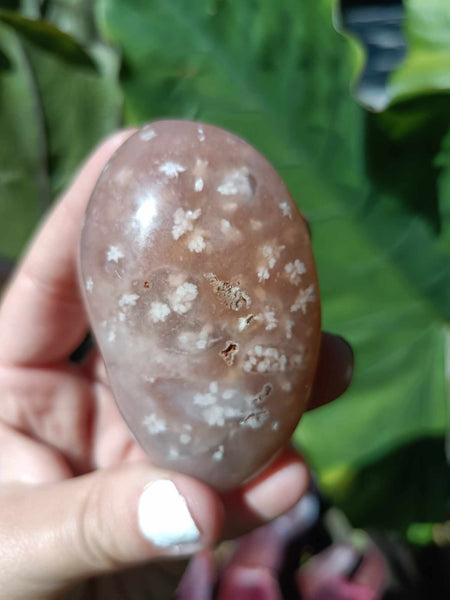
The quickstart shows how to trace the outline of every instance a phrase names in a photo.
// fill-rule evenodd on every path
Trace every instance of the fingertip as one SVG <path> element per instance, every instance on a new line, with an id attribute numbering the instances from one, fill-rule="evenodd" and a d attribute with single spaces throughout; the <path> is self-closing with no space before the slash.
<path id="1" fill-rule="evenodd" d="M 217 493 L 204 483 L 190 477 L 179 474 L 172 474 L 171 479 L 179 492 L 185 499 L 190 512 L 194 521 L 200 532 L 201 544 L 202 548 L 214 546 L 220 537 L 223 529 L 224 517 L 224 508 L 221 500 Z"/>
<path id="2" fill-rule="evenodd" d="M 307 491 L 310 479 L 309 472 L 301 457 L 292 450 L 286 450 L 268 471 L 258 478 L 248 489 L 245 494 L 246 503 L 250 510 L 264 522 L 273 520 L 293 507 Z"/>
<path id="3" fill-rule="evenodd" d="M 287 448 L 259 475 L 239 488 L 223 494 L 226 518 L 224 529 L 225 538 L 232 538 L 241 535 L 274 519 L 287 511 L 298 502 L 308 489 L 310 478 L 309 472 L 302 459 L 293 449 Z"/>
<path id="4" fill-rule="evenodd" d="M 103 157 L 104 159 L 108 160 L 117 149 L 132 135 L 139 129 L 130 127 L 119 130 L 113 133 L 108 137 L 100 142 L 94 150 L 92 155 L 99 156 L 99 158 Z"/>
<path id="5" fill-rule="evenodd" d="M 137 491 L 138 495 L 136 515 L 136 523 L 143 545 L 139 544 L 148 558 L 189 556 L 205 548 L 213 547 L 221 535 L 223 523 L 223 505 L 217 494 L 208 486 L 197 480 L 182 474 L 151 468 L 147 470 L 144 463 L 142 463 L 147 476 Z"/>
<path id="6" fill-rule="evenodd" d="M 345 338 L 328 333 L 323 333 L 322 337 L 320 353 L 314 383 L 309 401 L 307 411 L 324 405 L 340 397 L 348 388 L 352 379 L 354 368 L 354 353 L 352 348 Z"/>

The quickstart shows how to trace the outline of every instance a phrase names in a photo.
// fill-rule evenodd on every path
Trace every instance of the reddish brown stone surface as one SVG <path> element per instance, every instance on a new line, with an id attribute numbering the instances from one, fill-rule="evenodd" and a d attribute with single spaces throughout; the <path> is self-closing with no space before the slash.
<path id="1" fill-rule="evenodd" d="M 147 125 L 128 140 L 105 167 L 90 201 L 81 240 L 81 276 L 92 326 L 106 364 L 115 399 L 135 436 L 156 464 L 193 475 L 220 489 L 232 488 L 258 471 L 288 439 L 304 410 L 313 379 L 320 338 L 320 307 L 316 274 L 307 227 L 278 174 L 258 152 L 242 140 L 218 128 L 190 122 L 164 121 Z"/>

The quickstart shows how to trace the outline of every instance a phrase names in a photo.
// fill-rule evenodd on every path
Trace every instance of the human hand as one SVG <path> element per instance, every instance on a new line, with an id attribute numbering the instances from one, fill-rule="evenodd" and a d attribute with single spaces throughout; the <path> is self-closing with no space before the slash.
<path id="1" fill-rule="evenodd" d="M 193 478 L 153 467 L 149 458 L 135 442 L 114 403 L 100 355 L 94 350 L 81 365 L 69 360 L 89 329 L 80 294 L 77 275 L 77 247 L 84 211 L 96 181 L 106 161 L 133 131 L 122 131 L 105 141 L 90 157 L 65 195 L 56 205 L 33 240 L 4 297 L 0 311 L 0 561 L 0 600 L 41 600 L 56 597 L 80 581 L 118 571 L 169 555 L 183 557 L 224 537 L 234 537 L 285 512 L 296 503 L 308 487 L 308 470 L 299 456 L 291 449 L 284 450 L 262 474 L 236 491 L 221 496 Z M 324 334 L 318 373 L 310 404 L 313 408 L 339 396 L 347 388 L 352 372 L 352 352 L 342 339 Z M 103 597 L 94 591 L 92 597 Z"/>

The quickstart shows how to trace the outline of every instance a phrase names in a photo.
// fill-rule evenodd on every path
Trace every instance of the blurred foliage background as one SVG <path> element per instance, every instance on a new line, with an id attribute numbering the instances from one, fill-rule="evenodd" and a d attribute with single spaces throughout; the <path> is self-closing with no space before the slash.
<path id="1" fill-rule="evenodd" d="M 355 526 L 394 528 L 411 537 L 424 535 L 421 525 L 448 519 L 450 483 L 446 453 L 450 359 L 450 9 L 449 0 L 403 0 L 403 44 L 394 68 L 383 67 L 384 55 L 373 57 L 369 52 L 371 42 L 388 51 L 399 46 L 389 33 L 372 32 L 372 40 L 361 35 L 365 21 L 331 0 L 0 0 L 0 256 L 15 261 L 44 211 L 69 182 L 79 164 L 98 141 L 117 128 L 170 116 L 206 121 L 236 132 L 258 148 L 278 169 L 311 224 L 323 300 L 324 329 L 346 336 L 355 349 L 356 365 L 354 384 L 341 400 L 304 417 L 294 440 L 309 460 L 325 493 L 344 511 Z M 367 75 L 369 67 L 379 76 L 376 89 Z M 399 16 L 391 15 L 392 26 Z"/>

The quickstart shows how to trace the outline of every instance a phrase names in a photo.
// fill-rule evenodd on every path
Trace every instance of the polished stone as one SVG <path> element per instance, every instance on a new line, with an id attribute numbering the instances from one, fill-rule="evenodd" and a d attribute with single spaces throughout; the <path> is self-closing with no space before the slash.
<path id="1" fill-rule="evenodd" d="M 164 121 L 149 124 L 124 143 L 103 170 L 88 207 L 81 240 L 81 277 L 91 323 L 108 371 L 113 392 L 122 413 L 134 435 L 156 464 L 196 476 L 218 489 L 230 489 L 258 472 L 288 440 L 305 408 L 312 384 L 320 341 L 320 307 L 316 272 L 307 227 L 278 173 L 256 150 L 239 138 L 219 128 L 190 122 Z"/>

